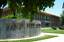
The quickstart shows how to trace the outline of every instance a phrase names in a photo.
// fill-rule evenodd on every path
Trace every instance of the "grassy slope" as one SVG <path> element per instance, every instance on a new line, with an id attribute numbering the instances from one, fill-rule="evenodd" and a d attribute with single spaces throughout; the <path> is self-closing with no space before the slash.
<path id="1" fill-rule="evenodd" d="M 64 30 L 59 30 L 61 29 L 54 30 L 51 28 L 45 28 L 41 30 L 43 31 L 42 32 L 54 33 L 57 33 L 64 34 Z"/>

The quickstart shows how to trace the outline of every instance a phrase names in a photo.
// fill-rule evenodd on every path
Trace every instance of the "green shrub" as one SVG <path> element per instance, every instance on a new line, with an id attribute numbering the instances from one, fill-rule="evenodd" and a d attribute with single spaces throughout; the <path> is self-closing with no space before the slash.
<path id="1" fill-rule="evenodd" d="M 59 28 L 60 30 L 64 30 L 64 27 L 60 26 Z"/>
<path id="2" fill-rule="evenodd" d="M 54 30 L 58 29 L 54 26 L 52 26 L 52 29 Z"/>

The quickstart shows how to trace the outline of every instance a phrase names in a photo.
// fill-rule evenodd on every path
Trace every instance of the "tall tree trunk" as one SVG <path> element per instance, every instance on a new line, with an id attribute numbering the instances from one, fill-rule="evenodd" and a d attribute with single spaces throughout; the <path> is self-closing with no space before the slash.
<path id="1" fill-rule="evenodd" d="M 3 10 L 1 8 L 0 10 L 0 17 L 1 19 L 2 15 Z"/>
<path id="2" fill-rule="evenodd" d="M 13 12 L 13 16 L 14 14 L 13 18 L 15 19 L 16 17 L 16 11 L 14 7 Z"/>
<path id="3" fill-rule="evenodd" d="M 15 11 L 14 9 L 13 11 L 13 15 L 16 16 Z"/>

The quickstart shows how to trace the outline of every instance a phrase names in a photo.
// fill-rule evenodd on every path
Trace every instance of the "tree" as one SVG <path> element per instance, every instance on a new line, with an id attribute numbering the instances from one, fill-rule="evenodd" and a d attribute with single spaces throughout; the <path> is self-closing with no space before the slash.
<path id="1" fill-rule="evenodd" d="M 61 15 L 61 22 L 63 26 L 64 24 L 64 10 L 63 13 Z"/>
<path id="2" fill-rule="evenodd" d="M 5 7 L 5 6 L 7 3 L 7 1 L 5 0 L 0 0 L 0 9 Z"/>
<path id="3" fill-rule="evenodd" d="M 18 12 L 18 14 L 20 10 L 22 14 L 23 19 L 24 18 L 30 17 L 31 21 L 35 13 L 38 13 L 38 11 L 43 10 L 45 10 L 48 6 L 49 8 L 52 7 L 54 5 L 54 1 L 56 0 L 7 0 L 8 6 L 13 12 L 13 13 L 15 17 L 15 12 Z"/>
<path id="4" fill-rule="evenodd" d="M 63 11 L 61 15 L 61 24 L 64 25 L 64 10 Z M 62 8 L 64 9 L 64 4 L 64 2 Z"/>
<path id="5" fill-rule="evenodd" d="M 4 8 L 7 3 L 7 1 L 5 0 L 0 0 L 0 18 L 2 15 L 3 9 L 1 8 Z"/>

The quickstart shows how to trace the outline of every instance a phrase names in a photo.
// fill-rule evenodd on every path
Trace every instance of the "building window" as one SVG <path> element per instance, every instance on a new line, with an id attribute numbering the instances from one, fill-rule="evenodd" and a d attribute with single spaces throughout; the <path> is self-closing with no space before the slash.
<path id="1" fill-rule="evenodd" d="M 49 16 L 45 16 L 45 20 L 50 20 Z"/>
<path id="2" fill-rule="evenodd" d="M 41 16 L 41 20 L 45 20 L 45 17 L 43 16 Z"/>

